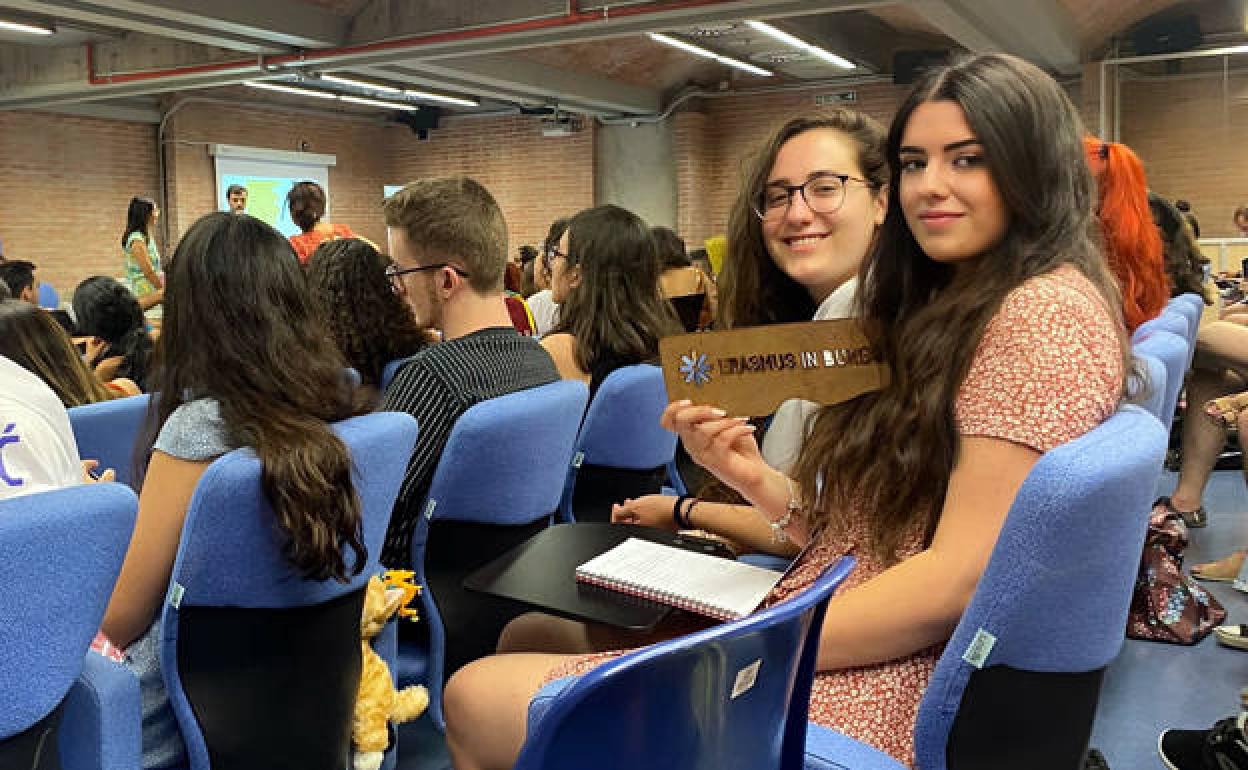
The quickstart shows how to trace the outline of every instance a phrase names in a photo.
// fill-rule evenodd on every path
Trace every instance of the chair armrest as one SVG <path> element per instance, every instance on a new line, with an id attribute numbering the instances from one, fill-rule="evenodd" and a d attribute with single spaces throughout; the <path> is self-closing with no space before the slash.
<path id="1" fill-rule="evenodd" d="M 58 740 L 63 770 L 132 770 L 141 766 L 142 741 L 141 732 L 141 702 L 138 679 L 127 667 L 93 652 L 87 652 L 82 672 L 71 688 L 66 698 L 63 718 L 59 730 Z"/>
<path id="2" fill-rule="evenodd" d="M 808 723 L 804 768 L 808 770 L 905 770 L 906 766 L 887 754 L 835 731 L 813 723 Z"/>
<path id="3" fill-rule="evenodd" d="M 531 699 L 528 710 L 527 737 L 531 737 L 553 703 L 563 691 L 579 677 L 569 676 L 554 680 L 544 685 Z"/>

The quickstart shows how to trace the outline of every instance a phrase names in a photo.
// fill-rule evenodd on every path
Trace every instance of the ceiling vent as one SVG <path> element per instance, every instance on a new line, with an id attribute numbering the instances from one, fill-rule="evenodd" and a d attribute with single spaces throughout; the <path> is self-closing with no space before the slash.
<path id="1" fill-rule="evenodd" d="M 750 61 L 762 64 L 781 65 L 814 60 L 814 56 L 806 52 L 793 49 L 780 49 L 776 50 L 755 52 L 749 55 Z"/>
<path id="2" fill-rule="evenodd" d="M 707 24 L 699 25 L 682 31 L 681 34 L 691 37 L 711 38 L 724 36 L 735 32 L 739 30 L 741 25 L 736 23 L 728 22 L 723 23 Z"/>

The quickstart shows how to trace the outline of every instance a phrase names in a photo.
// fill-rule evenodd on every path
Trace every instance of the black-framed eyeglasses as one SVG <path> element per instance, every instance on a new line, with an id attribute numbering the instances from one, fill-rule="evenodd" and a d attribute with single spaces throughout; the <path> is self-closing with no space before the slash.
<path id="1" fill-rule="evenodd" d="M 822 173 L 813 176 L 804 183 L 799 185 L 770 184 L 754 196 L 751 207 L 756 215 L 763 220 L 773 220 L 784 216 L 791 206 L 795 194 L 800 193 L 807 207 L 815 213 L 827 214 L 836 212 L 844 205 L 846 190 L 851 182 L 869 187 L 873 186 L 869 181 L 845 174 Z"/>
<path id="2" fill-rule="evenodd" d="M 572 259 L 570 255 L 562 252 L 555 246 L 549 246 L 542 254 L 543 265 L 545 269 L 550 270 L 556 258 L 562 258 L 567 259 L 571 263 Z"/>
<path id="3" fill-rule="evenodd" d="M 393 290 L 400 293 L 405 289 L 400 278 L 406 274 L 445 268 L 449 268 L 462 277 L 467 278 L 471 275 L 462 268 L 449 262 L 442 262 L 407 268 L 400 268 L 397 264 L 391 263 L 385 268 L 384 273 L 390 283 Z"/>

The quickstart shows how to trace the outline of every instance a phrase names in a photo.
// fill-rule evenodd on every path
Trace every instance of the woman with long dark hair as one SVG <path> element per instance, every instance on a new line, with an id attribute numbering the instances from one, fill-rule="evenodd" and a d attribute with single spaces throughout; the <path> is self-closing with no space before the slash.
<path id="1" fill-rule="evenodd" d="M 154 419 L 154 441 L 143 481 L 135 530 L 101 628 L 114 644 L 126 648 L 144 691 L 144 767 L 166 767 L 182 760 L 182 746 L 160 682 L 157 623 L 187 509 L 199 478 L 214 459 L 237 447 L 252 447 L 263 467 L 263 489 L 275 515 L 274 528 L 285 541 L 284 553 L 295 568 L 310 579 L 346 579 L 360 569 L 366 559 L 360 531 L 360 503 L 352 484 L 349 451 L 327 424 L 353 414 L 351 387 L 344 375 L 344 362 L 329 336 L 289 242 L 267 224 L 249 216 L 219 211 L 201 218 L 182 238 L 170 266 L 166 322 L 159 340 L 152 389 L 161 393 Z"/>
<path id="2" fill-rule="evenodd" d="M 351 238 L 324 242 L 314 252 L 307 266 L 307 278 L 314 300 L 323 310 L 334 340 L 347 363 L 359 373 L 365 395 L 364 402 L 374 406 L 379 399 L 379 388 L 384 368 L 389 361 L 414 355 L 431 341 L 419 327 L 406 302 L 394 292 L 384 272 L 390 261 L 365 241 Z"/>
<path id="3" fill-rule="evenodd" d="M 9 299 L 0 301 L 0 354 L 38 376 L 54 391 L 66 408 L 140 394 L 139 385 L 128 379 L 111 377 L 106 381 L 100 380 L 84 362 L 64 330 L 48 312 L 27 302 Z"/>
<path id="4" fill-rule="evenodd" d="M 876 355 L 892 369 L 891 381 L 881 390 L 819 411 L 792 477 L 765 465 L 748 424 L 712 407 L 676 402 L 664 414 L 664 424 L 678 432 L 693 458 L 750 501 L 775 537 L 808 547 L 768 600 L 776 603 L 809 586 L 828 564 L 850 551 L 859 565 L 829 604 L 821 630 L 809 718 L 913 763 L 912 737 L 917 709 L 938 657 L 973 594 L 1016 493 L 1042 453 L 1088 431 L 1112 413 L 1124 391 L 1129 352 L 1116 285 L 1093 238 L 1094 190 L 1082 153 L 1080 119 L 1062 88 L 1043 72 L 1015 57 L 990 53 L 926 73 L 900 107 L 888 136 L 889 208 L 861 277 L 860 314 Z M 546 679 L 586 671 L 605 655 L 567 656 L 567 652 L 595 647 L 589 634 L 549 647 L 563 654 L 496 655 L 459 670 L 445 692 L 449 748 L 459 770 L 509 766 L 523 742 L 527 701 Z"/>
<path id="5" fill-rule="evenodd" d="M 87 344 L 87 363 L 101 380 L 123 377 L 132 380 L 142 389 L 146 389 L 148 366 L 153 346 L 140 305 L 132 293 L 117 280 L 106 276 L 95 276 L 82 281 L 75 290 L 72 303 L 78 334 L 92 338 Z"/>
<path id="6" fill-rule="evenodd" d="M 660 294 L 658 283 L 659 264 L 649 229 L 638 216 L 618 206 L 606 205 L 585 210 L 572 217 L 552 254 L 552 298 L 560 307 L 559 325 L 541 341 L 565 379 L 579 379 L 589 383 L 591 398 L 601 383 L 616 368 L 657 360 L 659 338 L 680 331 L 678 319 Z"/>
<path id="7" fill-rule="evenodd" d="M 127 284 L 139 301 L 149 320 L 158 323 L 161 317 L 160 305 L 163 301 L 164 280 L 159 249 L 155 239 L 155 226 L 161 212 L 150 198 L 137 196 L 132 198 L 128 206 L 126 225 L 121 238 L 123 249 L 125 277 Z"/>

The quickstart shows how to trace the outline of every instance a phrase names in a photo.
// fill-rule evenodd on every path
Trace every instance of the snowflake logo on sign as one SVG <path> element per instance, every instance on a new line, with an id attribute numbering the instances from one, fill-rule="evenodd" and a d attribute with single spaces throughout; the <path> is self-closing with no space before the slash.
<path id="1" fill-rule="evenodd" d="M 681 356 L 681 363 L 679 370 L 684 377 L 685 382 L 696 386 L 700 386 L 711 381 L 711 368 L 705 354 L 700 354 L 692 350 L 689 354 Z"/>

